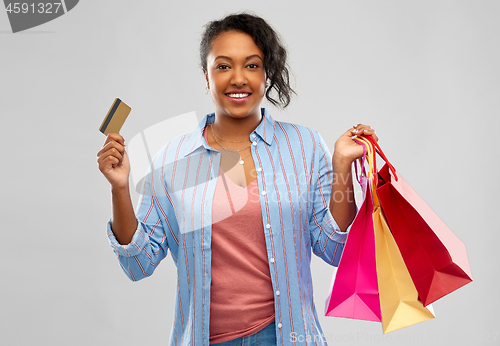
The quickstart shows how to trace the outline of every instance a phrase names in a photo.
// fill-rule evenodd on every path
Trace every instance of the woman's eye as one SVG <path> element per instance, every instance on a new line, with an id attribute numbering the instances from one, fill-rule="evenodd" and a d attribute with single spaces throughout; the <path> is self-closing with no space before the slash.
<path id="1" fill-rule="evenodd" d="M 250 64 L 246 67 L 254 69 L 252 68 L 258 68 L 259 66 L 255 64 Z"/>
<path id="2" fill-rule="evenodd" d="M 221 65 L 217 66 L 217 69 L 221 69 L 222 70 L 227 69 L 230 67 L 227 65 Z"/>

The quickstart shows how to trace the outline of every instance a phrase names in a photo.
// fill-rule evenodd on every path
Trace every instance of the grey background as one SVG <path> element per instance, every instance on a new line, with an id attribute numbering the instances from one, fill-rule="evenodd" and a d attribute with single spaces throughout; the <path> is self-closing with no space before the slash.
<path id="1" fill-rule="evenodd" d="M 169 117 L 195 111 L 199 119 L 213 109 L 198 62 L 198 42 L 204 23 L 228 13 L 249 9 L 265 17 L 281 33 L 289 49 L 297 97 L 284 113 L 268 106 L 275 119 L 302 124 L 320 131 L 331 150 L 336 139 L 356 122 L 372 125 L 381 138 L 380 144 L 401 174 L 466 244 L 475 281 L 433 304 L 438 318 L 383 336 L 379 323 L 321 317 L 333 269 L 316 257 L 312 262 L 316 304 L 329 344 L 463 345 L 500 343 L 500 306 L 498 296 L 499 253 L 498 203 L 497 163 L 499 119 L 500 1 L 254 1 L 245 6 L 225 1 L 150 1 L 81 1 L 72 11 L 48 24 L 12 35 L 5 11 L 0 9 L 0 142 L 2 184 L 0 274 L 0 345 L 106 345 L 167 344 L 172 322 L 175 286 L 173 261 L 168 257 L 151 278 L 133 284 L 122 272 L 106 238 L 105 226 L 110 214 L 110 188 L 96 166 L 96 154 L 105 138 L 97 129 L 115 97 L 120 97 L 134 109 L 121 132 L 126 139 Z"/>

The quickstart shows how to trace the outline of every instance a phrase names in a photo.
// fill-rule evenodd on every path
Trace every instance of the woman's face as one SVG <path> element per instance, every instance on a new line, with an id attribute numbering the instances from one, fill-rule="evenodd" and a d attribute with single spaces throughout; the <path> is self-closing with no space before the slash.
<path id="1" fill-rule="evenodd" d="M 250 116 L 260 116 L 260 105 L 265 93 L 265 82 L 266 78 L 263 63 L 264 56 L 262 52 L 257 46 L 250 35 L 241 32 L 229 31 L 221 34 L 212 41 L 211 51 L 207 57 L 207 70 L 205 74 L 215 107 L 216 114 L 238 118 Z"/>

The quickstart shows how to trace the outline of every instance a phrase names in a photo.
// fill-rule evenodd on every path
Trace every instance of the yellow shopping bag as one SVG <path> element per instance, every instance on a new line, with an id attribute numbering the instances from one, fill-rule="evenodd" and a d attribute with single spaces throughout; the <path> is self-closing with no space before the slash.
<path id="1" fill-rule="evenodd" d="M 424 307 L 422 303 L 419 299 L 417 291 L 397 245 L 384 217 L 376 192 L 372 192 L 374 207 L 373 217 L 375 237 L 375 245 L 377 276 L 379 288 L 379 295 L 381 310 L 383 333 L 387 333 L 421 322 L 431 319 L 435 317 L 430 306 Z M 367 158 L 369 165 L 369 175 L 372 179 L 372 184 L 373 190 L 376 190 L 376 182 L 373 176 L 375 169 L 375 152 L 371 143 L 367 140 L 363 138 L 355 138 L 364 144 L 367 150 Z"/>

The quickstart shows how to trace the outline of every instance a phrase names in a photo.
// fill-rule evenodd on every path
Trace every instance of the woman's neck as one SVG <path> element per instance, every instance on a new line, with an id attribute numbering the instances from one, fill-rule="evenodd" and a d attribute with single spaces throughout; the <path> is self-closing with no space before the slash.
<path id="1" fill-rule="evenodd" d="M 219 115 L 218 116 L 216 112 L 215 119 L 212 126 L 217 136 L 224 139 L 233 141 L 248 140 L 250 135 L 253 131 L 259 124 L 263 117 L 260 113 L 255 115 L 249 115 L 245 117 L 239 118 L 228 116 L 223 115 Z"/>

